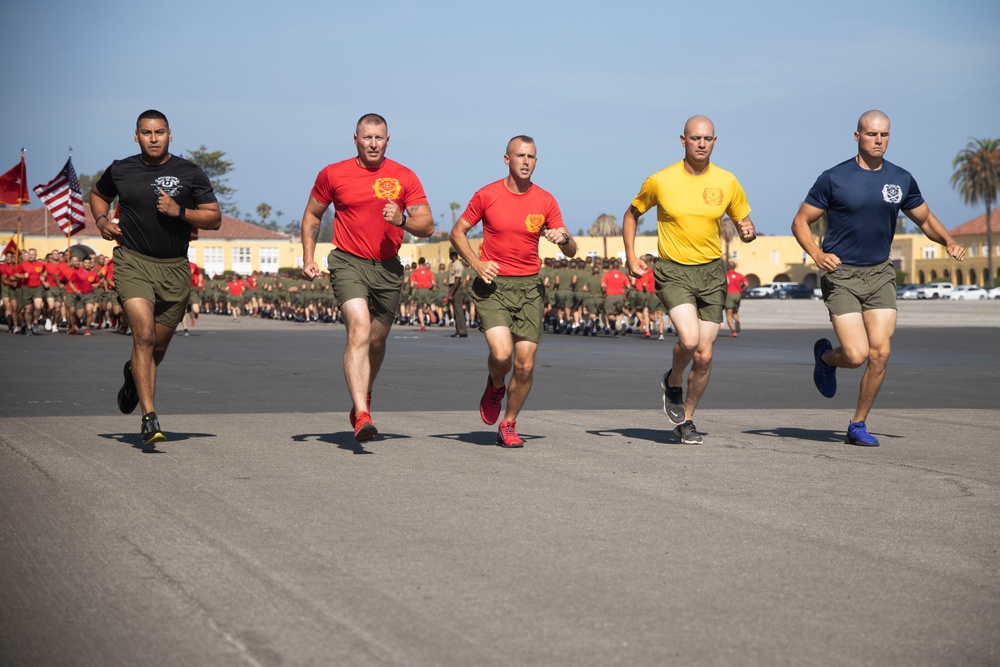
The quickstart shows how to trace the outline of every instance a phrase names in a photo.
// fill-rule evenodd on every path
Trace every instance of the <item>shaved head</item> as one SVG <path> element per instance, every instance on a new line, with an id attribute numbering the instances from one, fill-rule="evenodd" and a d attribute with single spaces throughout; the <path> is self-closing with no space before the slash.
<path id="1" fill-rule="evenodd" d="M 708 117 L 701 115 L 696 115 L 687 120 L 684 127 L 684 133 L 685 137 L 689 134 L 689 130 L 701 123 L 707 123 L 710 129 L 710 133 L 713 137 L 715 133 L 714 128 L 714 124 Z"/>
<path id="2" fill-rule="evenodd" d="M 862 114 L 858 120 L 857 131 L 860 132 L 866 127 L 875 122 L 884 122 L 888 127 L 889 123 L 889 119 L 886 114 L 878 110 L 869 110 Z"/>

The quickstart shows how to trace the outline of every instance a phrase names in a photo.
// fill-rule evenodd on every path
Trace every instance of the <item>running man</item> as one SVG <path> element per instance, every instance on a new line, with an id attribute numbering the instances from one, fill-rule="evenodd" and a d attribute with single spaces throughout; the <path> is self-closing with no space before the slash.
<path id="1" fill-rule="evenodd" d="M 744 276 L 736 271 L 736 263 L 728 260 L 726 277 L 727 283 L 727 290 L 725 306 L 725 312 L 727 323 L 731 331 L 730 336 L 735 338 L 739 335 L 741 328 L 739 317 L 739 308 L 742 296 L 742 292 L 747 286 L 747 282 Z"/>
<path id="2" fill-rule="evenodd" d="M 857 368 L 866 363 L 856 409 L 847 429 L 846 443 L 863 446 L 879 446 L 879 440 L 868 432 L 866 420 L 883 382 L 890 353 L 890 340 L 897 324 L 895 269 L 889 256 L 900 210 L 918 226 L 927 238 L 946 247 L 948 256 L 963 262 L 967 251 L 956 243 L 926 204 L 911 173 L 884 159 L 890 135 L 890 120 L 882 111 L 870 110 L 860 116 L 854 138 L 858 145 L 858 154 L 820 174 L 792 222 L 792 231 L 798 243 L 824 273 L 820 285 L 840 347 L 835 347 L 824 337 L 814 343 L 814 384 L 825 398 L 836 395 L 836 368 Z M 825 213 L 828 221 L 822 248 L 815 242 L 809 226 Z"/>
<path id="3" fill-rule="evenodd" d="M 653 207 L 657 207 L 658 239 L 658 260 L 655 265 L 656 290 L 680 339 L 673 348 L 672 365 L 662 377 L 664 411 L 675 426 L 674 433 L 682 444 L 701 444 L 704 440 L 692 421 L 697 406 L 708 384 L 714 345 L 722 323 L 726 294 L 725 266 L 722 259 L 721 225 L 724 214 L 730 216 L 743 242 L 748 243 L 756 239 L 755 228 L 749 216 L 751 210 L 742 188 L 734 175 L 712 164 L 710 159 L 717 139 L 712 121 L 705 116 L 695 116 L 687 120 L 680 141 L 686 153 L 683 159 L 647 178 L 623 217 L 623 237 L 629 273 L 641 277 L 649 267 L 635 253 L 635 240 L 638 218 Z M 686 402 L 683 393 L 684 371 L 691 364 Z"/>
<path id="4" fill-rule="evenodd" d="M 199 166 L 168 151 L 172 137 L 166 116 L 157 110 L 146 110 L 137 119 L 135 137 L 141 153 L 112 163 L 90 192 L 89 201 L 98 229 L 106 240 L 116 240 L 118 244 L 113 251 L 115 285 L 133 335 L 133 348 L 130 360 L 124 364 L 124 383 L 118 395 L 118 408 L 128 415 L 140 404 L 142 413 L 140 437 L 143 445 L 150 446 L 166 439 L 160 427 L 154 406 L 157 367 L 162 361 L 177 325 L 181 322 L 187 303 L 191 280 L 188 256 L 188 246 L 192 227 L 209 230 L 220 229 L 221 211 L 208 178 Z M 119 197 L 118 218 L 109 219 L 110 202 Z"/>
<path id="5" fill-rule="evenodd" d="M 385 156 L 390 137 L 385 118 L 376 114 L 367 114 L 359 119 L 353 136 L 358 156 L 326 166 L 317 177 L 302 218 L 303 276 L 311 281 L 321 274 L 315 256 L 322 216 L 332 203 L 335 209 L 333 239 L 335 248 L 327 257 L 331 283 L 347 328 L 347 341 L 343 361 L 345 378 L 353 405 L 348 417 L 358 442 L 371 440 L 378 433 L 370 413 L 372 387 L 385 356 L 386 342 L 399 304 L 404 271 L 398 255 L 405 231 L 416 237 L 430 237 L 434 231 L 433 217 L 421 184 L 414 172 Z"/>
<path id="6" fill-rule="evenodd" d="M 539 238 L 543 236 L 558 247 L 563 255 L 573 258 L 578 250 L 576 242 L 564 225 L 558 204 L 552 195 L 530 181 L 537 162 L 535 142 L 530 136 L 518 135 L 508 142 L 504 159 L 509 171 L 507 176 L 477 191 L 452 229 L 450 237 L 453 245 L 478 276 L 473 282 L 472 291 L 482 330 L 489 347 L 487 384 L 480 402 L 480 416 L 488 426 L 497 423 L 504 394 L 509 392 L 504 417 L 500 424 L 496 443 L 500 446 L 514 448 L 523 447 L 523 441 L 516 432 L 516 420 L 532 387 L 534 360 L 543 329 L 544 290 L 539 273 L 541 262 L 538 251 Z M 479 255 L 474 252 L 467 233 L 482 220 L 484 236 Z M 505 380 L 513 367 L 508 386 Z"/>

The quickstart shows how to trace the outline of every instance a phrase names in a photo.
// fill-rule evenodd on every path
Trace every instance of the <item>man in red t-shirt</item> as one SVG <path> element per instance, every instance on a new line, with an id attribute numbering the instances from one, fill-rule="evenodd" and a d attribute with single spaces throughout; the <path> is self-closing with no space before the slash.
<path id="1" fill-rule="evenodd" d="M 404 272 L 398 254 L 405 230 L 415 237 L 430 237 L 434 231 L 434 221 L 423 187 L 414 172 L 384 156 L 390 137 L 385 119 L 377 114 L 367 114 L 359 119 L 353 136 L 358 156 L 326 166 L 317 176 L 302 219 L 303 276 L 311 281 L 321 274 L 315 256 L 322 216 L 332 203 L 335 209 L 333 240 L 335 248 L 327 257 L 330 280 L 347 329 L 344 371 L 353 406 L 349 417 L 357 441 L 370 440 L 378 433 L 370 415 L 371 391 L 385 354 L 386 341 L 398 308 Z"/>
<path id="2" fill-rule="evenodd" d="M 44 304 L 44 291 L 45 263 L 37 258 L 37 250 L 33 248 L 28 250 L 25 258 L 17 268 L 18 275 L 20 282 L 18 301 L 23 311 L 24 333 L 31 335 L 38 335 L 37 318 L 42 312 Z"/>
<path id="3" fill-rule="evenodd" d="M 616 261 L 610 270 L 604 273 L 601 280 L 602 292 L 605 298 L 605 311 L 609 327 L 616 338 L 620 335 L 617 324 L 617 316 L 623 312 L 625 295 L 631 286 L 631 279 L 619 270 L 619 265 Z"/>
<path id="4" fill-rule="evenodd" d="M 20 333 L 20 320 L 18 302 L 18 285 L 16 253 L 8 250 L 5 255 L 5 261 L 0 267 L 0 283 L 2 283 L 2 300 L 9 333 Z"/>
<path id="5" fill-rule="evenodd" d="M 188 322 L 190 322 L 190 326 L 194 327 L 200 311 L 201 295 L 201 291 L 204 286 L 204 278 L 198 266 L 193 262 L 189 262 L 191 273 L 191 289 L 189 295 L 187 308 L 182 319 L 183 335 L 188 336 Z"/>
<path id="6" fill-rule="evenodd" d="M 44 281 L 44 289 L 47 313 L 45 330 L 58 331 L 58 325 L 61 319 L 65 319 L 62 304 L 62 289 L 58 281 L 61 253 L 57 250 L 52 250 L 46 258 Z"/>
<path id="7" fill-rule="evenodd" d="M 94 268 L 94 257 L 88 257 L 83 260 L 82 265 L 75 268 L 70 275 L 70 282 L 73 292 L 78 295 L 76 313 L 77 321 L 84 321 L 84 335 L 91 336 L 91 328 L 96 314 L 97 302 L 95 288 L 102 278 Z M 70 333 L 75 332 L 71 329 Z"/>
<path id="8" fill-rule="evenodd" d="M 726 275 L 727 283 L 727 293 L 725 305 L 725 313 L 727 322 L 731 331 L 730 337 L 737 337 L 741 329 L 738 310 L 740 305 L 742 291 L 746 288 L 747 284 L 745 277 L 735 270 L 736 266 L 735 262 L 729 261 L 727 264 L 727 271 Z"/>
<path id="9" fill-rule="evenodd" d="M 509 140 L 504 158 L 509 171 L 506 177 L 477 191 L 451 231 L 451 243 L 477 274 L 472 290 L 483 332 L 489 347 L 488 378 L 480 404 L 480 416 L 486 424 L 493 425 L 499 417 L 503 396 L 507 392 L 506 377 L 513 367 L 504 419 L 500 422 L 497 444 L 506 447 L 522 447 L 523 441 L 516 432 L 516 419 L 531 389 L 535 356 L 542 337 L 544 299 L 538 245 L 541 237 L 558 246 L 565 257 L 574 257 L 577 251 L 577 244 L 564 225 L 558 203 L 552 195 L 530 181 L 537 162 L 535 142 L 530 136 L 520 135 Z M 481 220 L 484 236 L 478 255 L 472 248 L 467 233 Z"/>
<path id="10" fill-rule="evenodd" d="M 243 308 L 244 300 L 244 292 L 249 288 L 242 276 L 238 275 L 226 285 L 229 292 L 228 302 L 232 316 L 234 322 L 238 321 L 238 317 Z"/>
<path id="11" fill-rule="evenodd" d="M 430 309 L 433 303 L 433 291 L 436 283 L 434 274 L 426 266 L 426 260 L 423 256 L 418 259 L 418 268 L 411 273 L 410 282 L 413 289 L 413 300 L 416 306 L 416 314 L 420 327 L 420 331 L 425 331 L 426 325 L 430 320 Z"/>

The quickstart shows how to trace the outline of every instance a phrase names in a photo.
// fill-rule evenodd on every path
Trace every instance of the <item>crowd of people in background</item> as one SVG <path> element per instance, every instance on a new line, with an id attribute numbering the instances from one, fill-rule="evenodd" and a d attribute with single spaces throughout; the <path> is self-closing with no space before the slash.
<path id="1" fill-rule="evenodd" d="M 131 334 L 115 289 L 113 259 L 100 254 L 84 257 L 55 250 L 40 259 L 32 248 L 19 254 L 8 252 L 0 266 L 2 278 L 3 314 L 8 333 L 27 335 L 58 333 L 88 336 L 103 330 Z M 630 335 L 661 340 L 674 332 L 650 279 L 629 277 L 623 270 L 619 258 L 545 259 L 541 271 L 546 296 L 544 327 L 548 334 L 616 337 Z M 192 290 L 180 335 L 187 335 L 202 313 L 231 317 L 234 322 L 245 316 L 305 323 L 343 323 L 329 280 L 308 281 L 296 273 L 221 274 L 207 279 L 197 265 L 192 262 Z M 448 275 L 453 271 L 443 262 L 433 271 L 424 258 L 405 266 L 406 275 L 395 323 L 420 329 L 455 327 L 455 336 L 479 325 L 474 301 L 469 296 L 475 273 L 466 265 L 456 286 Z M 655 263 L 653 256 L 647 256 L 648 263 Z"/>

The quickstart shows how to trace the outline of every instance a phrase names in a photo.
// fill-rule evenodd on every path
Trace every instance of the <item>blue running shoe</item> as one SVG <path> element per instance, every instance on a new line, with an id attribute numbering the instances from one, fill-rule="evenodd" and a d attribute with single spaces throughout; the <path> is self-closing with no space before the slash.
<path id="1" fill-rule="evenodd" d="M 828 365 L 822 360 L 822 355 L 825 351 L 833 349 L 829 340 L 822 338 L 817 341 L 814 345 L 814 353 L 815 363 L 813 377 L 816 387 L 823 396 L 829 398 L 833 397 L 836 393 L 837 386 L 835 373 L 836 367 Z"/>
<path id="2" fill-rule="evenodd" d="M 862 421 L 850 423 L 848 428 L 845 442 L 849 444 L 868 447 L 876 447 L 880 444 L 877 438 L 868 433 L 865 422 Z"/>

